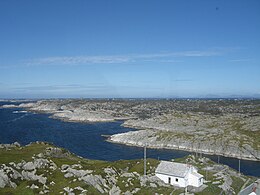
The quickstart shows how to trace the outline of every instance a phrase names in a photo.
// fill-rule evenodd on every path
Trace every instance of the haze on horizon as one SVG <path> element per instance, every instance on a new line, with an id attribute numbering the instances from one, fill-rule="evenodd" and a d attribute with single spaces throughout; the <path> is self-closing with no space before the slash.
<path id="1" fill-rule="evenodd" d="M 260 2 L 256 0 L 247 1 L 241 0 L 215 0 L 211 1 L 203 0 L 195 1 L 167 0 L 163 1 L 147 0 L 118 1 L 120 0 L 107 1 L 103 0 L 91 1 L 80 0 L 76 1 L 55 1 L 12 0 L 8 1 L 0 1 L 0 98 L 104 98 L 108 97 L 123 98 L 157 98 L 190 97 L 260 97 Z"/>

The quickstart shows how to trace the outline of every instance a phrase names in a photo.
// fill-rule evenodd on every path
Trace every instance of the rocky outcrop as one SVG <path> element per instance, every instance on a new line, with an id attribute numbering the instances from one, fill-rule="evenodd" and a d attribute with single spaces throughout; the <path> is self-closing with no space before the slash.
<path id="1" fill-rule="evenodd" d="M 61 111 L 54 114 L 53 115 L 54 118 L 57 118 L 62 119 L 67 121 L 84 122 L 103 122 L 114 121 L 115 119 L 115 118 L 108 114 L 95 112 L 87 112 L 83 110 L 79 109 L 72 111 Z"/>
<path id="2" fill-rule="evenodd" d="M 8 157 L 14 160 L 6 164 L 0 164 L 0 194 L 11 193 L 19 193 L 24 190 L 29 193 L 40 194 L 68 194 L 72 195 L 81 194 L 122 194 L 126 195 L 141 194 L 159 194 L 163 192 L 170 193 L 180 188 L 172 186 L 165 183 L 155 176 L 154 171 L 159 162 L 154 159 L 147 159 L 147 175 L 143 176 L 143 160 L 122 160 L 114 162 L 94 161 L 77 157 L 69 153 L 62 149 L 60 151 L 56 147 L 39 142 L 37 143 L 32 143 L 24 147 L 16 148 L 11 148 L 10 150 L 0 149 L 1 156 L 0 163 L 6 161 Z M 210 184 L 210 188 L 217 189 L 226 193 L 237 194 L 237 185 L 242 186 L 241 182 L 233 183 L 240 180 L 244 182 L 250 178 L 240 174 L 224 165 L 216 164 L 207 158 L 197 158 L 191 155 L 182 159 L 175 159 L 178 161 L 200 167 L 199 171 L 204 171 L 205 182 Z M 208 185 L 204 185 L 200 188 L 189 188 L 189 192 L 199 193 L 205 189 Z M 52 157 L 50 151 L 58 151 L 59 154 L 66 153 L 65 157 Z M 20 160 L 19 157 L 26 152 L 26 160 Z M 28 152 L 32 157 L 28 161 Z M 36 150 L 41 153 L 35 154 Z"/>
<path id="3" fill-rule="evenodd" d="M 120 195 L 121 193 L 121 191 L 119 187 L 117 186 L 113 186 L 109 192 L 109 195 Z"/>
<path id="4" fill-rule="evenodd" d="M 260 153 L 252 148 L 252 147 L 248 145 L 240 146 L 238 142 L 235 142 L 231 139 L 223 138 L 223 140 L 217 140 L 208 138 L 207 140 L 204 140 L 203 137 L 191 138 L 182 137 L 178 135 L 174 136 L 175 135 L 168 132 L 160 132 L 152 130 L 140 130 L 138 131 L 130 131 L 130 132 L 113 135 L 109 138 L 109 141 L 130 145 L 138 146 L 142 147 L 146 146 L 152 148 L 162 148 L 182 150 L 199 153 L 212 154 L 238 158 L 250 160 L 260 160 Z"/>
<path id="5" fill-rule="evenodd" d="M 40 158 L 34 158 L 34 160 L 32 161 L 27 162 L 23 160 L 22 161 L 18 163 L 10 162 L 8 166 L 4 164 L 0 165 L 0 188 L 3 188 L 7 186 L 14 188 L 18 185 L 14 182 L 18 180 L 18 179 L 23 180 L 32 181 L 36 181 L 44 187 L 47 181 L 47 177 L 45 177 L 42 173 L 41 175 L 37 174 L 37 170 L 42 169 L 50 169 L 51 166 L 52 167 L 57 167 L 57 165 L 51 160 Z M 38 186 L 33 184 L 30 188 L 32 189 L 36 189 L 40 188 Z"/>
<path id="6" fill-rule="evenodd" d="M 87 175 L 81 178 L 81 180 L 88 184 L 88 185 L 92 185 L 95 188 L 101 193 L 104 193 L 108 191 L 108 187 L 106 183 L 106 180 L 103 179 L 102 176 L 98 175 L 94 175 L 90 174 L 92 175 Z"/>
<path id="7" fill-rule="evenodd" d="M 37 181 L 42 184 L 44 184 L 42 185 L 46 184 L 47 178 L 41 175 L 37 175 L 36 172 L 36 170 L 31 171 L 27 171 L 23 170 L 21 174 L 22 174 L 22 178 L 29 181 Z"/>
<path id="8" fill-rule="evenodd" d="M 66 157 L 70 156 L 70 152 L 64 150 L 64 151 L 60 148 L 52 147 L 48 147 L 47 149 L 46 147 L 45 155 L 52 157 L 59 158 L 66 158 Z"/>
<path id="9" fill-rule="evenodd" d="M 6 104 L 8 105 L 4 105 L 0 107 L 1 108 L 17 108 L 19 106 L 12 104 Z"/>
<path id="10" fill-rule="evenodd" d="M 3 148 L 7 149 L 11 148 L 20 147 L 20 144 L 17 142 L 15 142 L 11 144 L 0 144 L 0 149 Z"/>
<path id="11" fill-rule="evenodd" d="M 11 180 L 8 176 L 7 171 L 6 171 L 2 169 L 1 171 L 0 169 L 0 188 L 3 188 L 7 186 L 11 187 L 16 188 L 17 185 L 13 182 Z"/>
<path id="12" fill-rule="evenodd" d="M 61 170 L 61 171 L 65 173 L 64 177 L 68 178 L 69 177 L 77 177 L 81 178 L 88 174 L 92 173 L 94 171 L 92 170 L 79 170 L 72 168 L 68 165 L 62 165 Z"/>
<path id="13" fill-rule="evenodd" d="M 65 164 L 61 166 L 61 172 L 63 172 L 65 178 L 77 178 L 78 181 L 82 181 L 98 190 L 99 193 L 117 194 L 127 194 L 130 195 L 137 193 L 141 188 L 136 188 L 131 191 L 127 191 L 124 193 L 123 192 L 118 185 L 118 180 L 122 181 L 125 185 L 127 187 L 133 186 L 133 183 L 138 181 L 141 187 L 150 187 L 154 188 L 159 187 L 171 187 L 163 182 L 153 174 L 149 174 L 145 176 L 140 175 L 136 172 L 127 172 L 124 170 L 116 170 L 115 168 L 107 167 L 103 169 L 104 173 L 106 174 L 105 177 L 100 175 L 94 174 L 94 170 L 90 170 L 82 169 L 82 167 L 76 164 L 70 165 Z M 68 188 L 64 191 L 72 193 L 73 189 Z"/>

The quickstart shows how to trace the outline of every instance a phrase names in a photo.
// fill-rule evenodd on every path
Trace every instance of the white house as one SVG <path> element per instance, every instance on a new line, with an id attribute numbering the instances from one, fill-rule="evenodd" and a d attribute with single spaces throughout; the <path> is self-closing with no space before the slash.
<path id="1" fill-rule="evenodd" d="M 155 171 L 155 175 L 166 183 L 177 186 L 182 187 L 186 187 L 190 185 L 190 186 L 199 187 L 203 184 L 203 175 L 199 174 L 194 166 L 186 164 L 173 162 L 167 161 L 161 161 Z"/>

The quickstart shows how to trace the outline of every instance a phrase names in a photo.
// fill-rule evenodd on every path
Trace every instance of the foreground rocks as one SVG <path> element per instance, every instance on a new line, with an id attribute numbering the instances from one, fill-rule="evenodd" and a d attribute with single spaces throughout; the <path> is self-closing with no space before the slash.
<path id="1" fill-rule="evenodd" d="M 41 194 L 61 194 L 114 194 L 135 194 L 142 189 L 135 187 L 133 183 L 138 186 L 146 187 L 148 181 L 159 182 L 153 185 L 170 187 L 163 184 L 151 174 L 146 177 L 145 182 L 142 176 L 136 172 L 128 172 L 129 166 L 141 165 L 139 161 L 123 164 L 123 168 L 121 164 L 118 166 L 122 168 L 117 168 L 118 164 L 103 162 L 94 162 L 77 157 L 73 155 L 66 150 L 51 146 L 43 142 L 39 142 L 35 143 L 32 143 L 25 147 L 18 146 L 18 144 L 9 144 L 9 146 L 13 146 L 7 150 L 3 146 L 0 150 L 0 155 L 6 159 L 8 156 L 12 159 L 12 153 L 16 154 L 21 151 L 22 155 L 24 149 L 27 154 L 39 147 L 42 148 L 39 154 L 32 154 L 31 160 L 23 160 L 21 155 L 13 161 L 7 163 L 2 163 L 0 158 L 0 194 L 2 189 L 8 188 L 11 192 L 19 187 L 18 192 L 22 189 L 18 186 L 23 184 L 28 191 L 28 194 L 31 189 L 34 193 Z M 93 169 L 86 169 L 86 164 L 91 168 Z M 124 183 L 123 187 L 119 185 L 122 181 Z M 70 164 L 63 164 L 64 161 L 68 162 Z M 101 167 L 96 169 L 96 164 Z M 73 162 L 79 162 L 74 165 Z"/>
<path id="2" fill-rule="evenodd" d="M 9 165 L 3 164 L 1 164 L 0 169 L 0 188 L 9 187 L 16 188 L 18 184 L 16 180 L 20 180 L 35 181 L 39 184 L 43 186 L 45 185 L 47 181 L 47 177 L 46 177 L 42 174 L 37 174 L 37 170 L 44 168 L 48 166 L 55 163 L 49 161 L 45 159 L 36 159 L 34 162 L 30 161 L 31 162 L 27 162 L 23 161 L 19 163 L 10 162 Z M 37 188 L 34 184 L 34 186 L 30 188 Z"/>
<path id="3" fill-rule="evenodd" d="M 112 162 L 98 161 L 94 161 L 78 157 L 65 150 L 48 144 L 43 142 L 32 143 L 24 147 L 18 146 L 7 149 L 0 147 L 0 194 L 10 194 L 23 192 L 26 194 L 85 194 L 108 194 L 112 195 L 152 194 L 182 194 L 184 189 L 168 185 L 155 176 L 154 172 L 160 161 L 149 159 L 147 161 L 147 175 L 143 175 L 143 160 L 131 160 Z M 193 156 L 188 156 L 187 158 L 175 160 L 177 161 L 191 164 L 199 168 L 199 172 L 204 175 L 206 182 L 201 188 L 193 188 L 189 187 L 189 192 L 193 193 L 197 193 L 202 191 L 207 194 L 220 194 L 220 192 L 235 194 L 240 190 L 236 186 L 241 187 L 244 183 L 254 179 L 239 174 L 235 171 L 224 165 L 218 165 L 206 158 L 196 158 Z M 8 161 L 8 158 L 13 160 Z"/>

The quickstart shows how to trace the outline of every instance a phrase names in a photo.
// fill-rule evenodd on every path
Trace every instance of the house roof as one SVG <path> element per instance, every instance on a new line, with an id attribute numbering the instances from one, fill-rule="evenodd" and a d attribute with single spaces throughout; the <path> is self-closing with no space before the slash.
<path id="1" fill-rule="evenodd" d="M 168 175 L 180 177 L 185 177 L 188 172 L 190 168 L 189 165 L 181 163 L 172 162 L 168 161 L 161 161 L 161 162 L 158 166 L 155 171 L 155 173 L 158 173 Z"/>
<path id="2" fill-rule="evenodd" d="M 191 174 L 198 178 L 202 178 L 204 176 L 196 172 L 192 172 Z"/>

